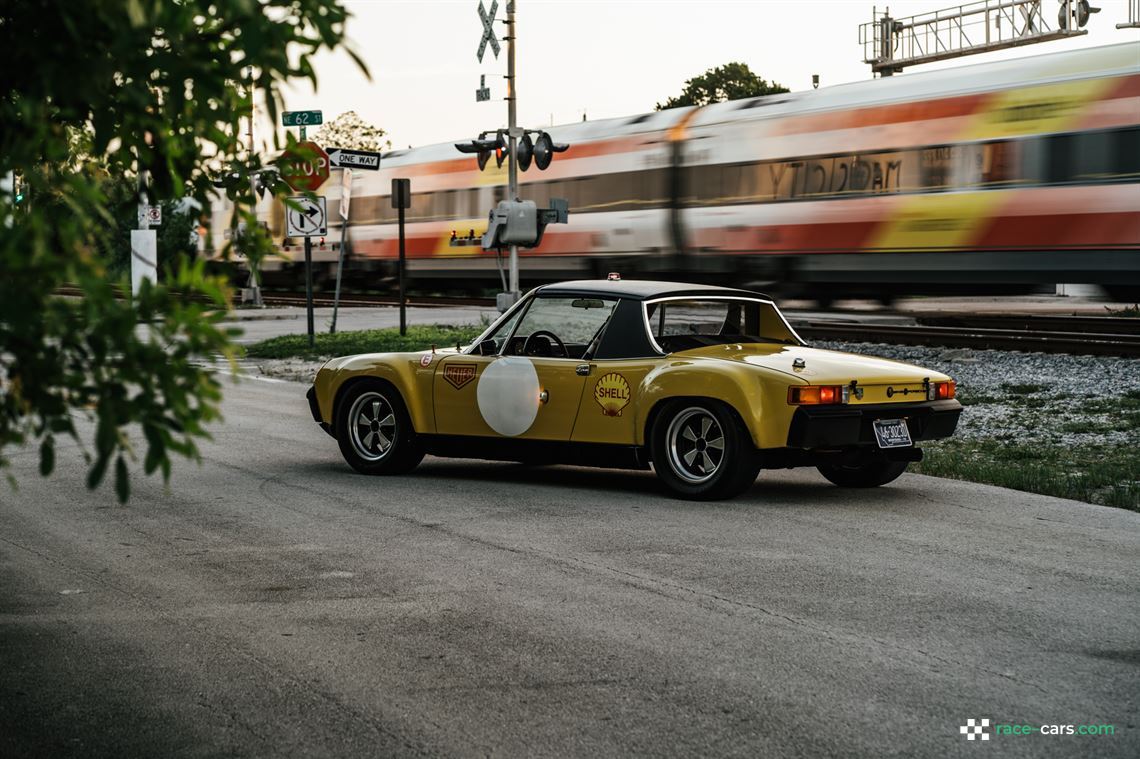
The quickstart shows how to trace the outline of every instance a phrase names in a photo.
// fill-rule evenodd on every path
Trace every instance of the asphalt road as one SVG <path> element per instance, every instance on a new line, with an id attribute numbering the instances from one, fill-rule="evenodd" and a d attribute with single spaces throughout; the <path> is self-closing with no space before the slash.
<path id="1" fill-rule="evenodd" d="M 1140 514 L 909 474 L 879 491 L 839 491 L 810 471 L 765 473 L 744 498 L 710 506 L 663 497 L 651 474 L 428 460 L 410 477 L 378 479 L 355 475 L 342 463 L 334 443 L 310 421 L 300 385 L 249 380 L 227 389 L 226 416 L 200 466 L 181 464 L 168 490 L 156 479 L 136 481 L 130 506 L 118 507 L 107 489 L 88 493 L 74 452 L 59 454 L 61 472 L 49 480 L 38 478 L 34 451 L 15 454 L 20 490 L 0 489 L 0 756 L 628 756 L 1138 756 L 1140 657 Z M 959 734 L 968 717 L 999 723 L 1114 724 L 1115 736 L 995 736 L 984 745 Z"/>

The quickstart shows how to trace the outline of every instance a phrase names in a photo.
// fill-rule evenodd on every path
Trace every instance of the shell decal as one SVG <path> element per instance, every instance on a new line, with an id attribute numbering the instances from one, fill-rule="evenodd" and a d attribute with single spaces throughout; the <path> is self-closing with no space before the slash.
<path id="1" fill-rule="evenodd" d="M 612 372 L 600 377 L 595 386 L 593 395 L 595 400 L 600 406 L 604 415 L 614 417 L 621 416 L 623 408 L 628 405 L 630 398 L 630 386 L 626 379 L 620 374 Z"/>

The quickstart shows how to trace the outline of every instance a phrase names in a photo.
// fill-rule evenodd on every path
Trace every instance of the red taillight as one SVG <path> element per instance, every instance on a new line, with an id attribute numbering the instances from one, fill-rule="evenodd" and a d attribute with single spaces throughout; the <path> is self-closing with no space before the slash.
<path id="1" fill-rule="evenodd" d="M 934 383 L 934 395 L 935 399 L 940 400 L 951 399 L 955 398 L 956 392 L 956 382 L 952 381 L 938 382 Z"/>
<path id="2" fill-rule="evenodd" d="M 792 405 L 818 405 L 837 404 L 843 402 L 843 386 L 807 386 L 794 386 L 788 388 L 788 403 Z"/>

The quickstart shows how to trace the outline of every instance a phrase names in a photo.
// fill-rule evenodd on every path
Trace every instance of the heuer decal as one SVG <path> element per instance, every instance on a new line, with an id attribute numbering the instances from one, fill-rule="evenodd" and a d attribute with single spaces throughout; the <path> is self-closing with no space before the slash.
<path id="1" fill-rule="evenodd" d="M 476 364 L 460 363 L 452 363 L 445 366 L 443 373 L 444 379 L 457 390 L 462 388 L 474 380 L 476 375 Z"/>
<path id="2" fill-rule="evenodd" d="M 599 378 L 594 389 L 594 398 L 601 408 L 604 415 L 613 417 L 621 416 L 623 409 L 630 401 L 630 388 L 626 379 L 620 374 L 611 372 Z"/>

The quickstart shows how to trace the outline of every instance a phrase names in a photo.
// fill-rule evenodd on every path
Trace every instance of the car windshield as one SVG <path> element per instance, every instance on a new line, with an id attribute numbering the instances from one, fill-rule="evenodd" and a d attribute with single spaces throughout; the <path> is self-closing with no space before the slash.
<path id="1" fill-rule="evenodd" d="M 713 345 L 733 343 L 766 343 L 799 344 L 798 340 L 773 304 L 757 300 L 722 298 L 694 298 L 690 299 L 671 299 L 648 303 L 646 307 L 647 320 L 652 337 L 666 353 L 670 353 Z"/>

